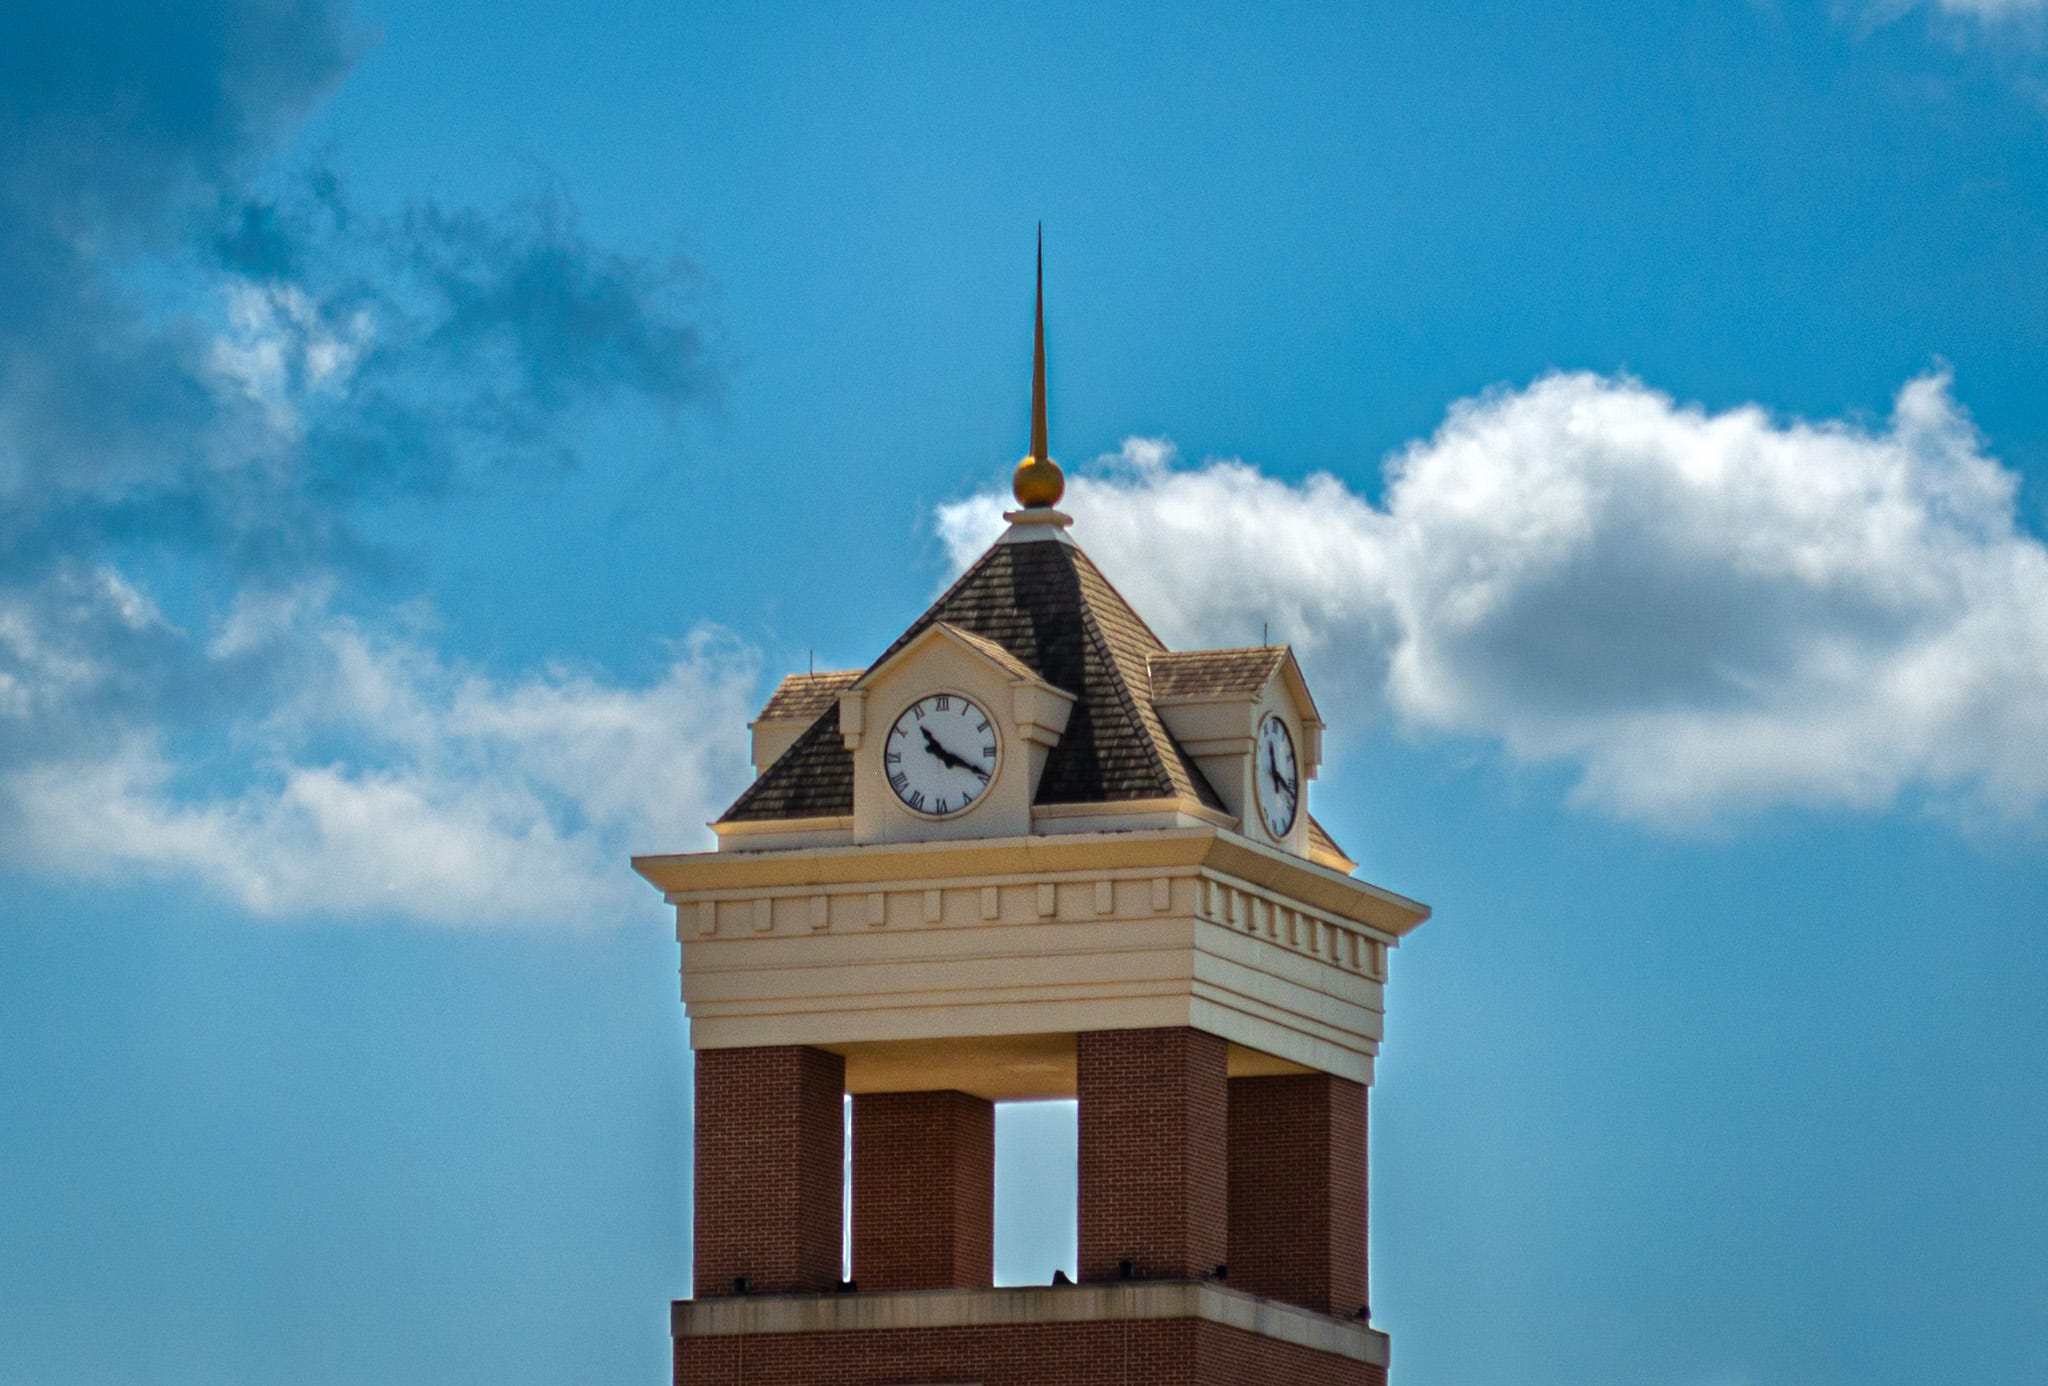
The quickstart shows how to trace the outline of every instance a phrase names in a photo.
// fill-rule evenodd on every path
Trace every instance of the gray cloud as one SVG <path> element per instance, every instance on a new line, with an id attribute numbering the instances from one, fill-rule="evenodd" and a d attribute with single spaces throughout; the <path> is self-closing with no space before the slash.
<path id="1" fill-rule="evenodd" d="M 93 831 L 94 806 L 166 835 L 155 865 L 191 871 L 257 908 L 299 907 L 311 898 L 260 860 L 267 824 L 292 841 L 325 891 L 394 840 L 351 828 L 347 808 L 384 793 L 422 822 L 438 803 L 453 816 L 446 840 L 500 861 L 516 840 L 552 843 L 532 869 L 593 851 L 592 823 L 623 833 L 621 813 L 592 817 L 575 775 L 541 755 L 542 729 L 469 734 L 469 755 L 443 758 L 332 708 L 325 718 L 279 716 L 336 677 L 336 653 L 354 639 L 415 671 L 413 703 L 455 716 L 452 689 L 492 687 L 408 642 L 384 609 L 396 563 L 365 535 L 372 508 L 435 502 L 511 472 L 550 476 L 575 465 L 583 427 L 608 410 L 686 410 L 715 398 L 720 374 L 681 258 L 635 255 L 593 241 L 560 187 L 490 212 L 420 201 L 387 215 L 365 212 L 331 170 L 279 168 L 275 157 L 305 112 L 346 75 L 360 45 L 343 5 L 322 0 L 192 0 L 180 4 L 34 0 L 0 8 L 0 851 L 54 862 L 43 829 L 58 820 L 116 861 L 124 852 Z M 681 687 L 722 692 L 748 668 L 745 652 L 676 661 L 665 681 L 637 691 L 550 673 L 503 685 L 506 706 L 668 707 Z M 320 843 L 353 840 L 351 867 L 322 876 Z M 650 776 L 666 763 L 634 744 Z"/>
<path id="2" fill-rule="evenodd" d="M 170 554 L 205 571 L 184 587 L 213 595 L 216 618 L 243 582 L 286 588 L 334 568 L 376 573 L 381 557 L 357 527 L 360 503 L 443 495 L 507 468 L 551 472 L 574 464 L 576 431 L 596 409 L 689 407 L 716 393 L 718 370 L 687 299 L 688 269 L 595 244 L 558 189 L 491 214 L 423 202 L 381 219 L 352 210 L 340 181 L 323 169 L 280 175 L 266 160 L 296 119 L 346 72 L 356 47 L 340 4 L 235 0 L 183 5 L 67 3 L 8 6 L 0 22 L 0 581 L 11 603 L 69 611 L 67 641 L 146 642 L 118 617 L 77 619 L 78 594 L 103 591 L 93 573 L 147 569 Z M 161 662 L 131 649 L 140 668 Z"/>

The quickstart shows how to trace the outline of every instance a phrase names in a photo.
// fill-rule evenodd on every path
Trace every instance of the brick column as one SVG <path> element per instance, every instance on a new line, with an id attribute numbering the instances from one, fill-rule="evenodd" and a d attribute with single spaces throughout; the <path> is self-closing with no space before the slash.
<path id="1" fill-rule="evenodd" d="M 993 1103 L 956 1091 L 856 1094 L 853 1103 L 852 1271 L 862 1291 L 986 1287 L 993 1284 L 993 1216 L 994 1178 Z"/>
<path id="2" fill-rule="evenodd" d="M 839 1055 L 799 1046 L 698 1050 L 695 1083 L 695 1293 L 699 1298 L 734 1294 L 734 1277 L 745 1276 L 750 1292 L 782 1293 L 830 1290 L 840 1278 L 842 1243 L 844 1061 Z"/>
<path id="3" fill-rule="evenodd" d="M 1120 1261 L 1130 1260 L 1139 1278 L 1196 1278 L 1210 1273 L 1227 1255 L 1227 1042 L 1187 1027 L 1084 1032 L 1077 1036 L 1079 1120 L 1079 1273 L 1082 1281 L 1116 1280 Z"/>
<path id="4" fill-rule="evenodd" d="M 1229 1084 L 1229 1286 L 1347 1318 L 1367 1301 L 1367 1091 L 1362 1085 L 1318 1073 L 1233 1079 Z"/>

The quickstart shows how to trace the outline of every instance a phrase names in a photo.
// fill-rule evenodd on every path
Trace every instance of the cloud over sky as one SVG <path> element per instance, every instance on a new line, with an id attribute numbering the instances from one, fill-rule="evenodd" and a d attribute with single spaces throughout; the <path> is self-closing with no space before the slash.
<path id="1" fill-rule="evenodd" d="M 620 854 L 650 831 L 696 831 L 742 768 L 747 652 L 700 634 L 641 687 L 559 669 L 495 679 L 437 658 L 379 583 L 391 564 L 363 521 L 379 507 L 432 504 L 486 479 L 572 468 L 581 427 L 604 410 L 678 411 L 715 396 L 719 372 L 683 266 L 595 243 L 558 189 L 491 212 L 424 201 L 376 214 L 355 205 L 332 172 L 279 162 L 298 121 L 347 72 L 360 46 L 340 3 L 206 0 L 176 6 L 69 0 L 0 8 L 0 856 L 54 870 L 172 874 L 201 881 L 260 914 L 395 912 L 450 922 L 579 917 L 621 898 Z"/>
<path id="2" fill-rule="evenodd" d="M 686 264 L 598 243 L 559 188 L 489 211 L 428 201 L 366 210 L 332 171 L 283 161 L 298 122 L 348 72 L 363 43 L 338 2 L 202 0 L 176 6 L 76 0 L 0 7 L 0 859 L 55 872 L 195 880 L 258 915 L 392 914 L 452 924 L 580 920 L 643 896 L 619 867 L 626 850 L 685 842 L 745 777 L 744 723 L 758 662 L 740 642 L 699 632 L 639 683 L 580 668 L 485 672 L 436 652 L 425 617 L 392 594 L 374 519 L 386 507 L 439 505 L 489 480 L 573 469 L 587 424 L 626 410 L 668 417 L 717 398 L 721 363 Z M 1300 645 L 1343 715 L 1387 714 L 1414 734 L 1493 741 L 1518 763 L 1571 766 L 1581 803 L 1628 818 L 1680 826 L 1784 804 L 1875 809 L 1917 794 L 1962 811 L 2032 818 L 2048 789 L 2048 557 L 2014 519 L 2015 478 L 1988 455 L 1941 374 L 1907 383 L 1886 425 L 1781 422 L 1755 407 L 1708 415 L 1630 380 L 1576 374 L 1457 403 L 1435 435 L 1396 454 L 1377 504 L 1327 476 L 1289 485 L 1236 460 L 1181 466 L 1164 440 L 1139 440 L 1073 489 L 1087 544 L 1173 642 L 1246 642 L 1263 623 Z M 1000 525 L 996 497 L 944 509 L 940 530 L 963 563 Z M 1944 0 L 1946 8 L 2018 14 L 2025 4 Z"/>
<path id="3" fill-rule="evenodd" d="M 1262 622 L 1304 651 L 1324 698 L 1352 717 L 1383 710 L 1411 734 L 1495 741 L 1518 764 L 1571 766 L 1577 803 L 1625 818 L 1684 828 L 1781 805 L 1878 810 L 1915 794 L 1955 811 L 2031 820 L 2048 800 L 2048 551 L 2015 520 L 2016 476 L 1990 457 L 1941 372 L 1908 382 L 1883 426 L 1783 421 L 1754 406 L 1709 414 L 1628 378 L 1558 374 L 1456 403 L 1435 433 L 1391 456 L 1378 505 L 1326 475 L 1286 484 L 1233 459 L 1182 467 L 1165 440 L 1137 439 L 1070 490 L 1086 544 L 1171 644 L 1256 641 Z M 956 563 L 969 559 L 1000 525 L 1001 497 L 982 496 L 944 509 L 939 529 Z"/>
<path id="4" fill-rule="evenodd" d="M 697 834 L 745 767 L 741 727 L 752 710 L 754 664 L 746 652 L 705 631 L 682 644 L 661 676 L 644 687 L 620 688 L 586 672 L 551 668 L 508 682 L 453 668 L 420 645 L 378 639 L 349 623 L 329 620 L 302 636 L 320 670 L 286 704 L 239 732 L 248 781 L 233 790 L 190 791 L 193 767 L 180 765 L 157 734 L 133 727 L 116 743 L 69 757 L 42 757 L 0 778 L 0 800 L 18 812 L 6 833 L 14 852 L 44 867 L 87 878 L 168 876 L 200 882 L 260 916 L 395 914 L 448 925 L 606 924 L 648 901 L 621 866 L 627 852 L 672 846 Z M 322 745 L 347 748 L 322 759 Z"/>
<path id="5" fill-rule="evenodd" d="M 1989 21 L 2009 20 L 2042 13 L 2048 6 L 2048 0 L 1937 0 L 1938 8 L 1943 12 L 1968 16 Z"/>

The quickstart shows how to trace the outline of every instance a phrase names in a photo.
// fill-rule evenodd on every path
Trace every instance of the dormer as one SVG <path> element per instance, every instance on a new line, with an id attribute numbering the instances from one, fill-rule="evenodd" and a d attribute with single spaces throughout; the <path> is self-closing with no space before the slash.
<path id="1" fill-rule="evenodd" d="M 1291 648 L 1283 645 L 1187 652 L 1155 651 L 1148 659 L 1153 706 L 1174 739 L 1197 766 L 1246 836 L 1302 856 L 1314 856 L 1311 825 L 1305 802 L 1306 787 L 1320 766 L 1324 725 Z"/>
<path id="2" fill-rule="evenodd" d="M 757 718 L 748 725 L 752 736 L 751 761 L 758 776 L 793 746 L 801 734 L 838 700 L 840 694 L 862 676 L 860 670 L 789 675 L 783 679 Z"/>
<path id="3" fill-rule="evenodd" d="M 850 684 L 838 695 L 838 730 L 853 763 L 853 823 L 855 843 L 933 840 L 1021 835 L 1030 832 L 1030 813 L 1050 752 L 1067 726 L 1076 695 L 1051 683 L 1000 644 L 944 621 L 934 621 Z"/>

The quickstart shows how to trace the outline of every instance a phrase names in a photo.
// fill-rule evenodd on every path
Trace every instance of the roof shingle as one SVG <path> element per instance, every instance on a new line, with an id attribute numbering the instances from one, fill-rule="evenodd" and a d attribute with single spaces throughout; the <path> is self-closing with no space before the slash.
<path id="1" fill-rule="evenodd" d="M 788 675 L 784 678 L 760 713 L 757 720 L 814 720 L 829 707 L 835 705 L 839 696 L 862 675 L 860 670 Z"/>
<path id="2" fill-rule="evenodd" d="M 1151 687 L 1155 700 L 1210 697 L 1252 697 L 1260 692 L 1289 653 L 1285 645 L 1180 652 L 1160 651 L 1150 656 Z"/>

